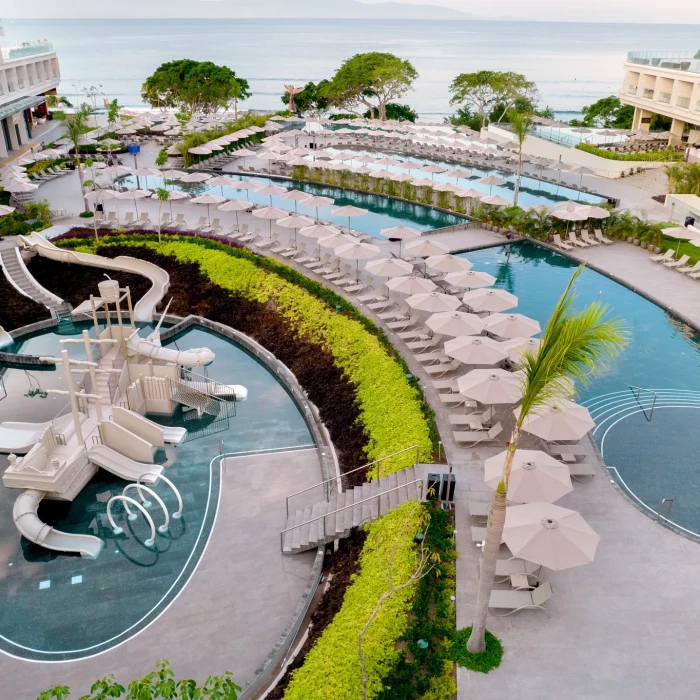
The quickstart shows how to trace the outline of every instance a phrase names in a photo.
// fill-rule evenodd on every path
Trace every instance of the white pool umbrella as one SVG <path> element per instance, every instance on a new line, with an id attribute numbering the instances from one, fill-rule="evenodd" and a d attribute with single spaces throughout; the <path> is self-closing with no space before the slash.
<path id="1" fill-rule="evenodd" d="M 387 281 L 386 286 L 393 291 L 405 294 L 411 295 L 433 291 L 437 286 L 434 282 L 424 277 L 411 276 L 403 276 L 395 277 Z"/>
<path id="2" fill-rule="evenodd" d="M 489 194 L 491 194 L 493 186 L 500 186 L 506 184 L 507 181 L 500 177 L 494 175 L 490 175 L 478 179 L 477 182 L 482 184 L 489 185 Z"/>
<path id="3" fill-rule="evenodd" d="M 427 257 L 437 255 L 446 254 L 449 250 L 448 246 L 438 241 L 422 237 L 421 239 L 409 241 L 406 245 L 405 252 L 418 257 Z"/>
<path id="4" fill-rule="evenodd" d="M 433 313 L 456 310 L 462 303 L 453 296 L 433 291 L 431 292 L 415 294 L 407 298 L 406 302 L 412 308 L 418 311 L 425 311 Z"/>
<path id="5" fill-rule="evenodd" d="M 246 198 L 249 202 L 249 190 L 256 190 L 260 187 L 260 183 L 256 181 L 246 180 L 240 180 L 232 179 L 231 188 L 237 190 L 242 190 L 246 191 Z"/>
<path id="6" fill-rule="evenodd" d="M 507 206 L 512 205 L 512 201 L 506 199 L 498 195 L 491 195 L 489 196 L 481 197 L 480 201 L 485 204 L 492 206 Z"/>
<path id="7" fill-rule="evenodd" d="M 224 186 L 231 186 L 233 182 L 232 178 L 224 176 L 216 176 L 207 181 L 207 186 L 220 186 L 221 190 L 221 196 L 224 196 L 223 189 Z"/>
<path id="8" fill-rule="evenodd" d="M 487 320 L 485 326 L 485 331 L 506 339 L 518 337 L 529 337 L 535 335 L 541 331 L 540 325 L 538 321 L 517 313 L 503 314 L 505 313 L 493 313 Z"/>
<path id="9" fill-rule="evenodd" d="M 191 200 L 190 199 L 191 203 L 196 204 L 207 205 L 207 219 L 210 220 L 210 206 L 213 204 L 220 204 L 226 201 L 225 198 L 217 195 L 205 194 L 200 196 L 196 197 Z"/>
<path id="10" fill-rule="evenodd" d="M 444 346 L 445 354 L 466 364 L 473 365 L 494 365 L 506 359 L 507 353 L 500 343 L 488 337 L 474 336 L 462 336 L 446 341 Z"/>
<path id="11" fill-rule="evenodd" d="M 502 289 L 497 289 L 483 288 L 481 289 L 475 289 L 465 293 L 462 300 L 468 307 L 477 312 L 500 312 L 517 306 L 518 302 L 518 298 L 514 295 Z"/>
<path id="12" fill-rule="evenodd" d="M 698 234 L 685 227 L 681 226 L 682 227 L 674 227 L 664 228 L 662 231 L 663 236 L 667 236 L 675 239 L 684 240 L 690 240 L 698 237 Z"/>
<path id="13" fill-rule="evenodd" d="M 217 209 L 221 211 L 230 212 L 232 211 L 236 213 L 236 226 L 237 230 L 240 230 L 240 226 L 238 214 L 239 211 L 243 211 L 250 210 L 253 205 L 249 202 L 245 202 L 235 199 L 231 199 L 218 206 Z"/>
<path id="14" fill-rule="evenodd" d="M 323 246 L 324 247 L 329 248 L 335 251 L 339 248 L 357 242 L 356 238 L 341 231 L 338 232 L 319 239 L 319 247 Z"/>
<path id="15" fill-rule="evenodd" d="M 552 503 L 573 490 L 568 466 L 542 451 L 517 449 L 514 456 L 508 488 L 508 498 L 513 502 L 522 503 L 541 502 Z M 484 483 L 495 490 L 502 478 L 507 451 L 504 451 L 484 461 Z"/>
<path id="16" fill-rule="evenodd" d="M 189 195 L 187 193 L 177 190 L 168 191 L 168 203 L 169 201 L 171 219 L 173 215 L 172 205 L 172 201 L 176 200 L 189 199 Z M 158 193 L 151 194 L 151 199 L 158 199 Z"/>
<path id="17" fill-rule="evenodd" d="M 15 208 L 4 205 L 0 205 L 0 216 L 4 216 L 13 213 L 15 210 Z"/>
<path id="18" fill-rule="evenodd" d="M 375 257 L 381 252 L 378 246 L 357 241 L 355 241 L 346 245 L 336 248 L 336 254 L 340 259 L 356 260 L 356 277 L 359 277 L 359 260 L 367 260 Z"/>
<path id="19" fill-rule="evenodd" d="M 467 179 L 471 178 L 473 174 L 469 171 L 456 169 L 452 169 L 444 172 L 443 171 L 443 175 L 450 177 L 456 178 L 458 180 L 462 178 Z"/>
<path id="20" fill-rule="evenodd" d="M 557 210 L 552 212 L 552 217 L 565 221 L 570 222 L 583 221 L 587 219 L 585 212 L 579 209 L 571 211 L 565 209 L 563 210 Z"/>
<path id="21" fill-rule="evenodd" d="M 266 186 L 259 187 L 255 190 L 257 194 L 270 196 L 270 205 L 272 205 L 272 195 L 280 195 L 285 193 L 287 189 L 283 187 L 275 185 L 264 185 Z"/>
<path id="22" fill-rule="evenodd" d="M 303 202 L 304 206 L 315 208 L 316 212 L 316 220 L 318 223 L 319 217 L 318 209 L 321 207 L 334 205 L 335 201 L 333 198 L 324 196 L 314 195 L 315 196 L 310 196 Z"/>
<path id="23" fill-rule="evenodd" d="M 482 332 L 484 325 L 484 321 L 478 315 L 457 311 L 435 313 L 426 320 L 426 325 L 436 333 L 445 336 L 455 337 L 477 335 Z"/>
<path id="24" fill-rule="evenodd" d="M 524 356 L 527 353 L 536 354 L 541 344 L 541 339 L 525 337 L 514 337 L 503 342 L 508 351 L 508 356 L 511 361 L 517 364 L 521 364 Z"/>
<path id="25" fill-rule="evenodd" d="M 578 512 L 552 504 L 541 502 L 507 507 L 503 536 L 503 540 L 514 556 L 533 562 L 554 570 L 562 570 L 589 563 L 593 561 L 600 538 Z"/>
<path id="26" fill-rule="evenodd" d="M 181 182 L 190 183 L 199 183 L 204 182 L 209 180 L 213 177 L 207 173 L 196 172 L 192 173 L 189 173 L 179 179 Z"/>
<path id="27" fill-rule="evenodd" d="M 401 277 L 412 274 L 413 269 L 413 265 L 406 261 L 394 258 L 380 258 L 382 259 L 372 260 L 365 265 L 365 272 L 378 277 L 386 277 L 388 278 Z"/>
<path id="28" fill-rule="evenodd" d="M 466 258 L 448 254 L 441 254 L 439 255 L 432 255 L 425 260 L 426 265 L 432 270 L 448 273 L 467 271 L 472 267 L 472 263 Z"/>
<path id="29" fill-rule="evenodd" d="M 188 153 L 196 155 L 208 155 L 214 152 L 209 148 L 202 146 L 198 146 L 200 147 L 195 147 L 188 149 Z"/>
<path id="30" fill-rule="evenodd" d="M 366 215 L 368 212 L 368 210 L 351 205 L 348 205 L 332 210 L 333 215 L 348 217 L 348 232 L 350 232 L 350 217 L 356 217 Z"/>
<path id="31" fill-rule="evenodd" d="M 269 206 L 271 207 L 263 207 L 252 212 L 252 216 L 257 218 L 269 220 L 270 236 L 272 232 L 272 220 L 278 220 L 288 215 L 288 212 L 284 210 Z"/>
<path id="32" fill-rule="evenodd" d="M 458 378 L 457 383 L 459 393 L 480 403 L 488 405 L 503 404 L 512 405 L 518 402 L 522 395 L 523 382 L 522 378 L 502 369 L 476 369 Z"/>
<path id="33" fill-rule="evenodd" d="M 294 201 L 295 213 L 297 212 L 297 202 L 303 202 L 309 199 L 310 196 L 308 192 L 304 192 L 299 190 L 292 189 L 280 194 L 279 198 L 286 201 Z"/>
<path id="34" fill-rule="evenodd" d="M 580 212 L 586 215 L 586 218 L 601 219 L 605 219 L 610 217 L 610 213 L 606 208 L 590 205 L 586 205 L 579 209 Z"/>
<path id="35" fill-rule="evenodd" d="M 313 220 L 307 217 L 295 214 L 291 214 L 276 221 L 277 225 L 283 228 L 292 229 L 294 230 L 295 245 L 297 240 L 297 234 L 298 230 L 313 225 Z"/>
<path id="36" fill-rule="evenodd" d="M 340 234 L 341 230 L 333 226 L 324 224 L 311 224 L 313 225 L 303 227 L 299 231 L 300 234 L 307 237 L 319 239 L 333 235 Z"/>
<path id="37" fill-rule="evenodd" d="M 10 180 L 2 179 L 2 186 L 5 191 L 16 194 L 32 192 L 39 188 L 37 185 L 17 179 L 8 179 Z"/>
<path id="38" fill-rule="evenodd" d="M 444 281 L 457 287 L 461 287 L 470 289 L 474 289 L 491 286 L 496 283 L 496 278 L 488 273 L 471 270 L 462 270 L 455 272 L 451 272 L 445 275 Z"/>
<path id="39" fill-rule="evenodd" d="M 534 409 L 525 420 L 523 430 L 548 442 L 557 441 L 578 441 L 590 430 L 596 425 L 587 408 L 579 405 L 569 400 L 563 400 L 555 403 L 551 403 Z M 514 411 L 515 417 L 519 417 L 520 408 Z"/>
<path id="40" fill-rule="evenodd" d="M 391 239 L 399 239 L 399 257 L 401 257 L 401 248 L 403 240 L 416 238 L 420 237 L 422 232 L 413 228 L 401 225 L 381 230 L 380 234 L 385 237 Z"/>
<path id="41" fill-rule="evenodd" d="M 134 203 L 134 205 L 137 217 L 139 213 L 136 202 L 139 199 L 141 199 L 152 196 L 150 191 L 135 189 L 131 189 L 117 194 L 117 199 L 132 200 Z"/>
<path id="42" fill-rule="evenodd" d="M 161 176 L 165 179 L 176 180 L 180 180 L 188 173 L 174 169 L 170 169 L 161 172 Z M 122 167 L 121 165 L 116 167 Z"/>

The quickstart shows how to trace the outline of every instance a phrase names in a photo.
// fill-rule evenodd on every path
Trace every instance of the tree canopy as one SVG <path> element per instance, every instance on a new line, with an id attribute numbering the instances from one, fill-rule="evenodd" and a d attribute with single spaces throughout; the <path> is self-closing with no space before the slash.
<path id="1" fill-rule="evenodd" d="M 610 95 L 582 108 L 583 119 L 579 120 L 573 120 L 569 123 L 576 126 L 615 128 L 631 128 L 634 112 L 634 107 L 630 105 L 623 105 L 618 96 Z"/>
<path id="2" fill-rule="evenodd" d="M 411 63 L 390 53 L 371 52 L 356 55 L 346 60 L 320 92 L 321 96 L 327 99 L 331 105 L 359 115 L 363 107 L 370 111 L 371 118 L 387 119 L 386 107 L 390 102 L 405 95 L 411 88 L 418 75 Z"/>
<path id="3" fill-rule="evenodd" d="M 300 114 L 307 114 L 317 117 L 327 112 L 330 106 L 330 102 L 322 93 L 329 81 L 324 79 L 317 84 L 311 81 L 306 84 L 303 90 L 294 96 L 294 102 Z M 289 95 L 286 91 L 280 98 L 286 109 L 289 101 Z"/>
<path id="4" fill-rule="evenodd" d="M 226 66 L 219 66 L 209 61 L 200 62 L 189 59 L 181 59 L 162 64 L 145 82 L 142 87 L 142 98 L 154 108 L 175 108 L 182 111 L 211 113 L 226 107 L 230 102 L 247 99 L 251 96 L 249 85 L 247 81 L 236 76 L 235 72 Z"/>
<path id="5" fill-rule="evenodd" d="M 496 110 L 500 112 L 496 121 L 502 121 L 508 111 L 514 107 L 518 101 L 523 101 L 533 106 L 537 103 L 538 93 L 535 83 L 526 79 L 524 75 L 516 73 L 483 70 L 472 73 L 464 73 L 455 77 L 450 86 L 449 90 L 452 95 L 451 104 L 458 105 L 480 116 L 482 128 L 486 126 Z"/>

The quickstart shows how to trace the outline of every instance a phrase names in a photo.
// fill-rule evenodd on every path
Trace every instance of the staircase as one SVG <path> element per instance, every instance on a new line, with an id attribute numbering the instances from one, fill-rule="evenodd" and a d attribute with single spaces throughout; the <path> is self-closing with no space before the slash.
<path id="1" fill-rule="evenodd" d="M 328 501 L 323 500 L 288 514 L 285 530 L 281 534 L 283 554 L 294 554 L 316 548 L 334 540 L 347 536 L 353 528 L 375 520 L 382 515 L 410 500 L 423 500 L 423 468 L 417 465 L 396 472 L 348 490 L 342 493 L 332 494 Z"/>
<path id="2" fill-rule="evenodd" d="M 215 417 L 228 417 L 228 410 L 226 402 L 212 395 L 191 387 L 181 382 L 171 379 L 170 383 L 172 391 L 172 400 L 186 407 L 196 411 L 199 416 L 205 413 Z"/>
<path id="3" fill-rule="evenodd" d="M 19 289 L 28 297 L 59 314 L 70 314 L 70 308 L 66 302 L 60 301 L 48 296 L 20 262 L 19 249 L 15 247 L 0 250 L 0 259 L 5 275 L 11 283 Z"/>

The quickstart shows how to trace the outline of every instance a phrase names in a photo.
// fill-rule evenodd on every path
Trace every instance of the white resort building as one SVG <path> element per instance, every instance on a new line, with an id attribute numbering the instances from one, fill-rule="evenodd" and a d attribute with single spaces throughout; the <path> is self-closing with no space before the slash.
<path id="1" fill-rule="evenodd" d="M 2 133 L 0 137 L 0 159 L 5 158 L 13 152 L 20 150 L 29 143 L 33 135 L 37 137 L 36 128 L 47 117 L 46 95 L 55 93 L 60 80 L 60 73 L 58 61 L 54 48 L 48 41 L 23 42 L 19 45 L 0 45 L 0 121 Z M 0 21 L 0 37 L 5 35 Z"/>
<path id="2" fill-rule="evenodd" d="M 696 54 L 677 52 L 649 51 L 651 52 L 629 52 L 625 64 L 625 77 L 623 87 L 619 94 L 622 102 L 635 107 L 632 129 L 649 130 L 652 116 L 658 114 L 672 119 L 670 145 L 678 145 L 685 141 L 689 145 L 700 144 L 700 51 Z"/>

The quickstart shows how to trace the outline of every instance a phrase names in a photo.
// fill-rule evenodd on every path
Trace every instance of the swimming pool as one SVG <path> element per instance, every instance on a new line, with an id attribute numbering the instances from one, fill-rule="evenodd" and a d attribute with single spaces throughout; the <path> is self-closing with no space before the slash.
<path id="1" fill-rule="evenodd" d="M 697 429 L 700 405 L 700 336 L 691 328 L 643 297 L 601 274 L 586 268 L 577 281 L 578 306 L 599 299 L 610 306 L 613 316 L 623 318 L 630 330 L 629 346 L 581 394 L 578 400 L 588 406 L 597 424 L 593 434 L 614 479 L 655 513 L 664 498 L 674 498 L 671 520 L 681 527 L 700 533 L 700 511 L 697 507 L 700 491 L 697 457 L 700 452 L 700 436 Z M 486 271 L 498 278 L 496 285 L 519 296 L 518 311 L 545 323 L 576 266 L 574 262 L 552 251 L 528 242 L 463 254 L 474 263 L 474 269 Z M 656 401 L 652 415 L 653 394 L 642 390 L 639 400 L 630 385 L 656 391 Z"/>
<path id="2" fill-rule="evenodd" d="M 165 345 L 211 348 L 218 356 L 208 375 L 223 383 L 242 383 L 249 389 L 249 400 L 236 404 L 236 415 L 229 420 L 229 427 L 175 447 L 168 445 L 157 454 L 156 461 L 168 465 L 165 473 L 182 494 L 184 506 L 182 519 L 172 520 L 168 533 L 158 533 L 154 547 L 143 546 L 150 532 L 143 518 L 130 522 L 118 507 L 117 524 L 123 527 L 126 534 L 114 535 L 105 515 L 108 498 L 120 494 L 126 483 L 101 469 L 73 502 L 42 501 L 38 516 L 59 530 L 100 536 L 106 544 L 95 561 L 51 551 L 22 539 L 13 524 L 12 504 L 21 491 L 0 487 L 0 531 L 2 535 L 0 591 L 0 649 L 15 656 L 42 661 L 63 661 L 93 655 L 125 641 L 158 617 L 182 589 L 200 560 L 216 515 L 220 482 L 219 464 L 220 440 L 227 454 L 298 449 L 314 445 L 308 426 L 290 395 L 271 372 L 254 357 L 225 337 L 201 328 L 191 328 Z M 61 400 L 24 397 L 29 382 L 22 370 L 7 370 L 8 398 L 0 402 L 0 420 L 50 420 L 62 406 Z M 30 354 L 52 354 L 61 349 L 58 336 L 50 331 L 25 340 L 20 351 Z M 44 389 L 62 384 L 60 371 L 36 373 L 34 378 Z M 154 488 L 172 514 L 177 508 L 175 496 L 162 481 Z M 190 430 L 196 421 L 186 421 L 180 411 L 169 424 L 185 425 Z M 158 526 L 162 516 L 155 505 L 150 511 Z M 80 349 L 73 345 L 71 355 L 84 360 Z M 0 468 L 5 469 L 8 457 L 0 454 Z"/>

